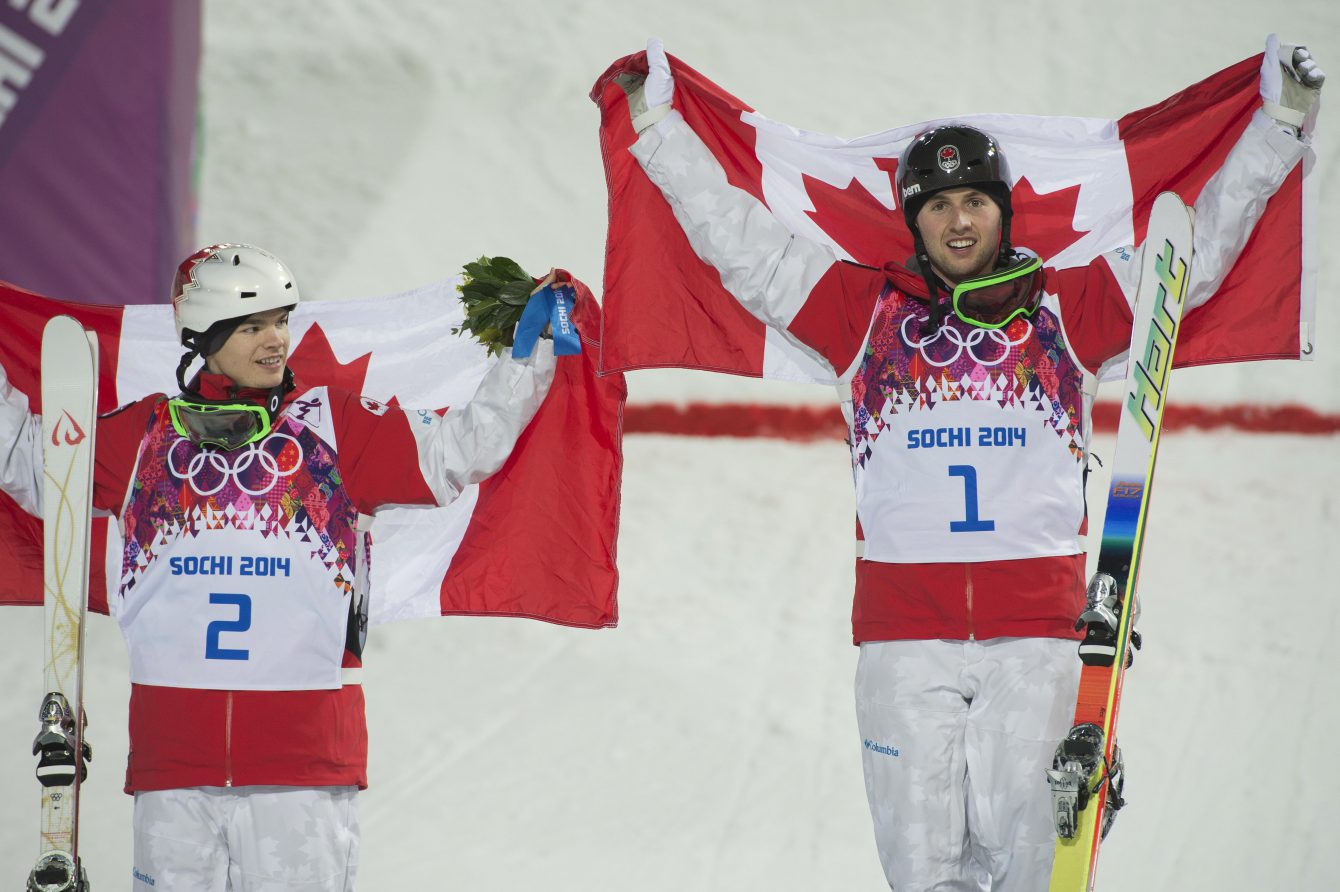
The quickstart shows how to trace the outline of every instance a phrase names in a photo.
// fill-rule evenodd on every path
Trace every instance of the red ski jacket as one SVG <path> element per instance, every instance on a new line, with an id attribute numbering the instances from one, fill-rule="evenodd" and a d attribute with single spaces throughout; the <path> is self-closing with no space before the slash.
<path id="1" fill-rule="evenodd" d="M 471 403 L 444 415 L 403 410 L 328 388 L 298 386 L 290 392 L 269 436 L 248 448 L 209 454 L 175 434 L 163 394 L 147 397 L 99 418 L 94 480 L 94 507 L 116 515 L 125 544 L 120 590 L 108 598 L 127 640 L 132 669 L 126 792 L 201 786 L 282 785 L 291 786 L 366 785 L 367 735 L 359 673 L 367 618 L 365 582 L 371 547 L 362 520 L 384 505 L 444 505 L 502 465 L 547 392 L 553 372 L 552 348 L 543 343 L 531 361 L 502 360 L 486 375 Z M 263 393 L 231 392 L 229 379 L 205 373 L 197 384 L 203 396 L 263 402 Z M 216 606 L 210 589 L 245 590 L 241 567 L 269 577 L 248 582 L 271 596 L 226 595 L 248 601 L 243 612 L 233 600 Z"/>

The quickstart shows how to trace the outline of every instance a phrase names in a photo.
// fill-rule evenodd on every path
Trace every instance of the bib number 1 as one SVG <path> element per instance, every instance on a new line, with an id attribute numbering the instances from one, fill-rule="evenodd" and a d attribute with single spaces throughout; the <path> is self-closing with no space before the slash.
<path id="1" fill-rule="evenodd" d="M 947 474 L 952 477 L 962 477 L 964 484 L 965 508 L 965 520 L 950 521 L 950 532 L 978 532 L 993 531 L 995 527 L 994 521 L 980 519 L 979 512 L 977 477 L 976 467 L 969 465 L 950 465 Z"/>
<path id="2" fill-rule="evenodd" d="M 224 633 L 240 633 L 249 630 L 251 626 L 251 597 L 245 594 L 235 593 L 210 593 L 209 600 L 211 605 L 233 606 L 237 608 L 236 618 L 213 620 L 207 627 L 205 658 L 216 660 L 249 660 L 249 648 L 225 648 L 220 645 L 220 636 Z"/>

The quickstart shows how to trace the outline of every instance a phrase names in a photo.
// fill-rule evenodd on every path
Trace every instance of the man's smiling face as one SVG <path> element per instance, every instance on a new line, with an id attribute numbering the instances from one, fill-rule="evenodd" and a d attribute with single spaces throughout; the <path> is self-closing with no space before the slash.
<path id="1" fill-rule="evenodd" d="M 227 376 L 239 388 L 270 389 L 279 385 L 282 380 L 290 342 L 288 326 L 289 309 L 282 308 L 253 314 L 242 321 L 221 348 L 206 359 L 206 366 L 209 371 Z"/>
<path id="2" fill-rule="evenodd" d="M 916 223 L 934 271 L 951 287 L 966 279 L 986 274 L 994 268 L 1000 246 L 1002 214 L 999 207 L 986 193 L 971 187 L 958 187 L 937 192 L 921 207 L 916 216 Z"/>

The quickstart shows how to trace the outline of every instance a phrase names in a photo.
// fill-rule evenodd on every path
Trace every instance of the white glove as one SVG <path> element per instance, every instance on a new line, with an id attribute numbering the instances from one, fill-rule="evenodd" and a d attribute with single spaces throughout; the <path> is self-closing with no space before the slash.
<path id="1" fill-rule="evenodd" d="M 1279 62 L 1277 75 L 1272 78 L 1264 71 L 1261 85 L 1264 111 L 1282 124 L 1299 131 L 1316 106 L 1325 75 L 1304 45 L 1278 45 L 1277 56 Z"/>
<path id="2" fill-rule="evenodd" d="M 673 79 L 661 40 L 657 38 L 650 38 L 647 45 L 647 56 L 649 71 L 646 76 L 631 74 L 621 75 L 616 81 L 626 92 L 634 131 L 640 134 L 661 119 L 670 111 L 674 87 Z"/>

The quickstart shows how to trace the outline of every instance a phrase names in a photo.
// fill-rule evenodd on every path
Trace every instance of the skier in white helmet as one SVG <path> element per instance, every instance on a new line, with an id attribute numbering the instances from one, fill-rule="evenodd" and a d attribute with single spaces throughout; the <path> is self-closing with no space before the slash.
<path id="1" fill-rule="evenodd" d="M 1075 621 L 1085 608 L 1084 477 L 1089 423 L 1083 380 L 1129 347 L 1141 249 L 1132 247 L 1098 258 L 1087 268 L 1044 273 L 1040 260 L 1010 244 L 1011 181 L 1002 150 L 990 135 L 964 125 L 936 128 L 911 141 L 898 165 L 899 202 L 916 244 L 916 256 L 874 268 L 840 262 L 829 247 L 793 235 L 750 193 L 734 186 L 702 140 L 671 105 L 676 85 L 659 40 L 648 43 L 648 74 L 619 74 L 638 139 L 629 150 L 661 191 L 697 255 L 720 271 L 722 284 L 742 306 L 851 386 L 848 416 L 862 556 L 857 560 L 853 636 L 860 649 L 856 681 L 857 730 L 879 857 L 891 889 L 1035 892 L 1048 886 L 1056 838 L 1046 771 L 1073 715 L 1079 673 Z M 1280 51 L 1280 78 L 1262 76 L 1262 107 L 1199 197 L 1187 307 L 1190 311 L 1210 298 L 1261 217 L 1267 200 L 1306 152 L 1308 120 L 1325 76 L 1303 46 Z M 1014 388 L 967 388 L 936 400 L 941 378 L 990 382 L 1007 373 L 1034 408 Z M 971 435 L 983 429 L 994 435 L 985 445 Z"/>
<path id="2" fill-rule="evenodd" d="M 130 743 L 125 789 L 134 795 L 134 889 L 352 889 L 360 852 L 356 793 L 366 786 L 367 734 L 359 675 L 367 620 L 368 516 L 384 505 L 442 506 L 501 467 L 548 392 L 556 364 L 551 342 L 541 342 L 526 361 L 505 356 L 488 371 L 471 402 L 444 415 L 412 413 L 294 377 L 288 366 L 290 312 L 300 303 L 298 284 L 283 262 L 253 245 L 225 244 L 204 248 L 181 263 L 172 290 L 177 333 L 186 351 L 178 370 L 178 396 L 150 395 L 98 419 L 93 505 L 116 516 L 125 543 L 116 616 L 127 643 L 131 666 Z M 30 513 L 41 513 L 41 422 L 0 374 L 0 484 Z M 186 376 L 198 356 L 204 367 Z"/>

